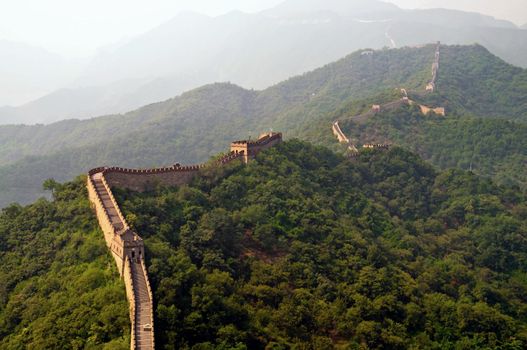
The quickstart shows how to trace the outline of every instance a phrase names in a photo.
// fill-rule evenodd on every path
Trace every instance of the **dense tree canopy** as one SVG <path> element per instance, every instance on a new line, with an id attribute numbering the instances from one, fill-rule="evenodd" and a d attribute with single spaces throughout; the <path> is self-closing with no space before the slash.
<path id="1" fill-rule="evenodd" d="M 341 123 L 343 129 L 356 143 L 381 142 L 394 143 L 415 151 L 425 159 L 442 169 L 453 168 L 459 168 L 473 171 L 481 175 L 490 177 L 500 184 L 516 185 L 527 190 L 527 128 L 525 124 L 497 119 L 461 117 L 453 116 L 445 118 L 433 115 L 423 116 L 417 107 L 404 107 L 397 110 L 383 112 L 363 122 L 359 123 L 348 120 Z"/>
<path id="2" fill-rule="evenodd" d="M 348 160 L 327 150 L 297 141 L 291 141 L 261 154 L 256 161 L 246 166 L 235 164 L 222 168 L 209 167 L 192 185 L 179 188 L 162 188 L 144 194 L 116 191 L 129 222 L 146 240 L 149 271 L 156 303 L 156 340 L 159 347 L 169 349 L 410 349 L 523 349 L 527 344 L 527 208 L 524 197 L 468 172 L 453 170 L 438 173 L 414 155 L 399 148 L 388 151 L 366 151 L 357 159 Z"/>
<path id="3" fill-rule="evenodd" d="M 128 349 L 130 328 L 127 303 L 124 289 L 113 260 L 107 251 L 102 234 L 97 227 L 97 222 L 90 208 L 84 187 L 86 179 L 80 178 L 73 182 L 62 185 L 51 180 L 46 182 L 46 188 L 52 189 L 55 198 L 52 202 L 42 199 L 27 207 L 11 205 L 0 212 L 0 349 Z"/>

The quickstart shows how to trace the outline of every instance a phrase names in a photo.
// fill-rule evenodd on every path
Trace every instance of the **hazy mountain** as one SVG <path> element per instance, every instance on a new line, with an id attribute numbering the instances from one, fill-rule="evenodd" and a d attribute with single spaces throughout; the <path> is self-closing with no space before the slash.
<path id="1" fill-rule="evenodd" d="M 527 66 L 527 32 L 518 29 L 512 23 L 473 13 L 445 10 L 427 10 L 409 11 L 399 9 L 393 5 L 377 1 L 329 1 L 313 0 L 307 1 L 289 0 L 273 9 L 257 14 L 235 12 L 213 18 L 192 13 L 183 13 L 172 20 L 119 46 L 103 51 L 77 80 L 73 87 L 61 90 L 16 109 L 0 109 L 0 122 L 5 123 L 48 123 L 66 118 L 86 118 L 104 114 L 123 113 L 146 104 L 166 99 L 207 83 L 218 81 L 230 81 L 243 87 L 261 89 L 293 76 L 326 64 L 360 48 L 413 45 L 440 40 L 445 43 L 468 44 L 479 42 L 507 61 L 519 66 Z"/>
<path id="2" fill-rule="evenodd" d="M 328 0 L 324 1 L 318 0 L 288 0 L 269 10 L 263 11 L 263 14 L 278 17 L 300 16 L 315 12 L 319 12 L 330 11 L 338 14 L 342 16 L 358 16 L 368 14 L 374 12 L 390 12 L 400 10 L 397 6 L 382 1 L 372 0 Z"/>
<path id="3" fill-rule="evenodd" d="M 523 29 L 527 29 L 527 23 L 522 26 L 520 27 Z"/>
<path id="4" fill-rule="evenodd" d="M 75 64 L 67 61 L 58 56 L 40 48 L 16 42 L 0 40 L 0 59 L 2 63 L 0 66 L 0 106 L 23 103 L 34 99 L 50 92 L 64 85 L 77 74 Z"/>
<path id="5" fill-rule="evenodd" d="M 507 0 L 502 2 L 493 0 L 408 0 L 388 0 L 388 1 L 404 8 L 444 8 L 482 13 L 498 18 L 506 19 L 518 23 L 524 23 L 527 19 L 526 3 L 525 0 Z"/>
<path id="6" fill-rule="evenodd" d="M 70 120 L 49 125 L 31 126 L 0 126 L 0 206 L 15 201 L 30 202 L 42 193 L 41 184 L 47 178 L 66 180 L 95 166 L 107 164 L 146 167 L 177 162 L 186 163 L 202 162 L 216 152 L 225 150 L 231 140 L 257 135 L 262 131 L 270 128 L 286 131 L 288 136 L 306 134 L 306 128 L 318 130 L 332 140 L 325 118 L 342 103 L 351 98 L 362 99 L 391 87 L 395 88 L 401 84 L 410 87 L 424 86 L 428 74 L 422 74 L 424 79 L 415 78 L 416 72 L 428 72 L 434 56 L 434 47 L 419 48 L 380 52 L 375 57 L 363 56 L 358 52 L 346 58 L 305 75 L 294 78 L 262 91 L 252 91 L 230 84 L 215 84 L 205 86 L 164 102 L 153 104 L 123 115 L 115 115 L 82 121 Z"/>
<path id="7" fill-rule="evenodd" d="M 44 126 L 0 126 L 0 205 L 15 201 L 30 202 L 41 193 L 41 182 L 51 177 L 64 181 L 92 167 L 106 164 L 136 167 L 147 167 L 178 162 L 191 163 L 203 161 L 215 153 L 227 149 L 231 140 L 256 135 L 263 130 L 273 129 L 284 131 L 288 137 L 298 136 L 319 143 L 337 146 L 330 131 L 331 121 L 349 106 L 367 108 L 373 103 L 398 97 L 397 88 L 404 86 L 411 90 L 422 91 L 430 76 L 430 67 L 434 56 L 435 46 L 377 51 L 373 56 L 357 52 L 337 62 L 261 91 L 247 90 L 231 84 L 215 84 L 205 86 L 164 102 L 153 104 L 123 115 L 115 115 L 82 121 L 70 120 Z M 447 105 L 449 114 L 486 117 L 493 116 L 521 121 L 527 120 L 527 106 L 524 98 L 527 94 L 527 70 L 508 65 L 479 46 L 444 48 L 439 79 L 440 91 L 432 96 L 438 103 Z M 481 94 L 481 89 L 495 85 L 496 92 Z"/>

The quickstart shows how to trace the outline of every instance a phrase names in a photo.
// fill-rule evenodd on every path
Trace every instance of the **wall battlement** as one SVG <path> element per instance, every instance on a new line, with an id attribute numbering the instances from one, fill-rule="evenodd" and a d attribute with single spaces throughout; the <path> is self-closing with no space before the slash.
<path id="1" fill-rule="evenodd" d="M 100 167 L 92 169 L 88 173 L 87 184 L 88 194 L 104 236 L 106 244 L 114 259 L 124 281 L 129 307 L 131 323 L 131 350 L 154 349 L 155 345 L 154 335 L 153 296 L 144 259 L 144 243 L 141 237 L 130 228 L 112 192 L 111 187 L 118 187 L 141 192 L 160 184 L 171 186 L 178 186 L 190 183 L 193 178 L 207 165 L 203 164 L 186 166 L 177 164 L 167 167 L 148 169 L 131 169 L 119 167 Z M 232 143 L 230 153 L 216 160 L 217 165 L 225 165 L 237 160 L 247 161 L 253 158 L 261 151 L 282 142 L 282 133 L 270 133 L 261 135 L 257 141 L 237 141 Z"/>

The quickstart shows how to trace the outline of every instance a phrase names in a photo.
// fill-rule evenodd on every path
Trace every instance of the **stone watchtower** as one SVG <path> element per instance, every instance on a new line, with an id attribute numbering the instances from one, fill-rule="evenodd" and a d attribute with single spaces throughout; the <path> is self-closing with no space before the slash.
<path id="1" fill-rule="evenodd" d="M 263 150 L 271 147 L 282 142 L 282 134 L 270 132 L 271 133 L 264 133 L 259 136 L 258 140 L 254 141 L 247 140 L 241 141 L 235 141 L 231 143 L 231 152 L 238 154 L 243 154 L 243 159 L 246 164 L 250 159 L 254 159 L 259 152 Z"/>

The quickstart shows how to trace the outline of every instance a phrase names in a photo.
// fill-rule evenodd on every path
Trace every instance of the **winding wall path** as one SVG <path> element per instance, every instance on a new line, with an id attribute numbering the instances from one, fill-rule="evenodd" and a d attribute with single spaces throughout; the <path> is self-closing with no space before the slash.
<path id="1" fill-rule="evenodd" d="M 131 349 L 143 350 L 155 348 L 153 328 L 154 323 L 153 314 L 153 298 L 144 262 L 144 248 L 142 239 L 134 232 L 130 230 L 104 177 L 104 170 L 95 171 L 89 174 L 88 187 L 92 201 L 95 207 L 99 223 L 104 232 L 106 242 L 117 264 L 120 273 L 124 280 L 129 304 L 131 324 Z"/>
<path id="2" fill-rule="evenodd" d="M 380 105 L 375 106 L 369 111 L 360 115 L 353 116 L 334 121 L 332 125 L 332 131 L 340 143 L 344 143 L 348 145 L 348 149 L 353 153 L 357 153 L 358 151 L 357 145 L 354 145 L 351 141 L 340 128 L 340 121 L 347 120 L 353 120 L 359 122 L 364 121 L 382 111 L 395 109 L 405 105 L 418 105 L 422 113 L 426 115 L 432 112 L 439 115 L 446 116 L 444 107 L 430 107 L 416 103 L 408 98 L 408 93 L 406 88 L 400 88 L 403 98 Z M 438 42 L 436 47 L 434 61 L 432 64 L 432 78 L 425 88 L 426 92 L 433 92 L 435 88 L 439 68 L 440 52 L 440 42 Z M 370 145 L 366 148 L 379 147 L 383 147 L 387 145 L 378 144 L 380 145 Z"/>
<path id="3" fill-rule="evenodd" d="M 151 350 L 155 349 L 154 324 L 154 303 L 153 296 L 144 259 L 145 255 L 143 240 L 137 233 L 131 230 L 111 190 L 112 186 L 138 191 L 143 191 L 159 184 L 170 186 L 177 186 L 189 183 L 206 165 L 182 166 L 178 164 L 170 167 L 151 169 L 130 169 L 115 167 L 102 167 L 93 169 L 88 173 L 87 186 L 89 197 L 104 235 L 106 243 L 117 265 L 120 274 L 124 280 L 129 307 L 131 326 L 131 350 Z M 260 151 L 274 146 L 282 141 L 282 133 L 268 133 L 260 136 L 257 141 L 236 141 L 231 144 L 231 152 L 217 160 L 216 164 L 220 166 L 239 160 L 246 162 L 256 156 Z"/>

